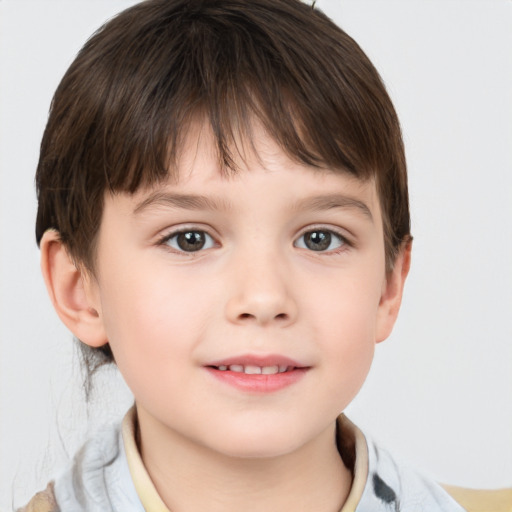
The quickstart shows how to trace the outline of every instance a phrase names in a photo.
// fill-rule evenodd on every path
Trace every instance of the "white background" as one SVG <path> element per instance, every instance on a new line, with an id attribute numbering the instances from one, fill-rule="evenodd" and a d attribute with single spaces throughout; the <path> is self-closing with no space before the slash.
<path id="1" fill-rule="evenodd" d="M 364 388 L 349 410 L 349 416 L 401 459 L 408 461 L 439 481 L 466 486 L 483 487 L 512 486 L 512 2 L 508 0 L 350 0 L 319 0 L 317 4 L 359 42 L 382 74 L 402 120 L 409 166 L 415 254 L 400 319 L 391 338 L 378 347 L 374 366 Z M 87 408 L 81 391 L 79 363 L 72 349 L 71 335 L 61 326 L 48 301 L 39 272 L 38 253 L 33 234 L 36 204 L 33 180 L 40 141 L 52 94 L 65 70 L 86 38 L 106 19 L 134 1 L 93 0 L 0 0 L 0 108 L 0 510 L 10 510 L 13 502 L 18 505 L 43 486 L 75 450 L 89 427 L 121 415 L 130 402 L 129 394 L 112 371 L 99 376 L 97 391 Z"/>

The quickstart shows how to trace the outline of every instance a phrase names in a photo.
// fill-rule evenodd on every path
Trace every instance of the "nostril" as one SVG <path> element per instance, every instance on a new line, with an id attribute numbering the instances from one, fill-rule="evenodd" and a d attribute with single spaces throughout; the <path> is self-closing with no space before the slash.
<path id="1" fill-rule="evenodd" d="M 246 319 L 252 319 L 256 318 L 256 315 L 255 315 L 248 313 L 241 313 L 238 318 L 243 320 Z M 281 313 L 274 316 L 275 321 L 276 320 L 284 320 L 288 319 L 288 314 L 284 313 Z"/>

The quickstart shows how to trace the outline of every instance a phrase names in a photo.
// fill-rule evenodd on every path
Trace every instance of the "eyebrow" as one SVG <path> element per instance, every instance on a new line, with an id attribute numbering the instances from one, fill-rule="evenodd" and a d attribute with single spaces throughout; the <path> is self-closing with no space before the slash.
<path id="1" fill-rule="evenodd" d="M 137 214 L 151 207 L 160 206 L 191 210 L 230 210 L 230 204 L 228 201 L 202 195 L 182 194 L 163 192 L 155 192 L 137 204 L 137 205 L 132 213 Z M 345 209 L 353 209 L 360 212 L 373 222 L 373 217 L 369 208 L 364 202 L 352 197 L 340 194 L 330 194 L 302 199 L 294 203 L 293 210 L 298 212 L 306 210 L 313 211 L 324 211 L 338 208 Z"/>
<path id="2" fill-rule="evenodd" d="M 150 207 L 160 206 L 177 208 L 189 210 L 226 210 L 231 207 L 227 201 L 201 195 L 182 194 L 159 192 L 155 192 L 138 204 L 132 213 L 137 214 Z"/>
<path id="3" fill-rule="evenodd" d="M 294 204 L 293 208 L 298 211 L 308 210 L 313 211 L 324 211 L 338 208 L 345 209 L 353 209 L 360 212 L 371 221 L 373 222 L 373 216 L 369 207 L 362 201 L 353 197 L 348 196 L 341 194 L 331 194 L 327 195 L 317 196 L 303 199 L 298 201 Z"/>

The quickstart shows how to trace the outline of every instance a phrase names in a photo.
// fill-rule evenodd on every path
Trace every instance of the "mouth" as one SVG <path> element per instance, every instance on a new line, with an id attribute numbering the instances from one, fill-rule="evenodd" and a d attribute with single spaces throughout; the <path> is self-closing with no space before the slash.
<path id="1" fill-rule="evenodd" d="M 261 393 L 278 391 L 299 381 L 311 367 L 302 364 L 282 356 L 255 357 L 251 356 L 240 356 L 208 364 L 204 367 L 215 377 L 222 382 L 245 392 Z"/>
<path id="2" fill-rule="evenodd" d="M 220 371 L 229 371 L 237 373 L 243 373 L 249 375 L 274 375 L 280 373 L 284 373 L 292 371 L 299 368 L 294 366 L 286 365 L 276 365 L 262 366 L 254 365 L 230 364 L 232 365 L 227 365 L 209 366 L 209 368 Z"/>

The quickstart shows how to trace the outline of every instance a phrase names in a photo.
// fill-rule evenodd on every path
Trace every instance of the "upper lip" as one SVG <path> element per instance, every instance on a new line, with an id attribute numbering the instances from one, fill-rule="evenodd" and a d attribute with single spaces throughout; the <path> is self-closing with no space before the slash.
<path id="1" fill-rule="evenodd" d="M 248 354 L 244 355 L 239 355 L 213 361 L 206 364 L 205 366 L 214 367 L 235 365 L 267 367 L 276 366 L 283 366 L 299 368 L 305 368 L 309 366 L 301 363 L 286 356 L 274 354 L 264 355 L 253 355 Z"/>

